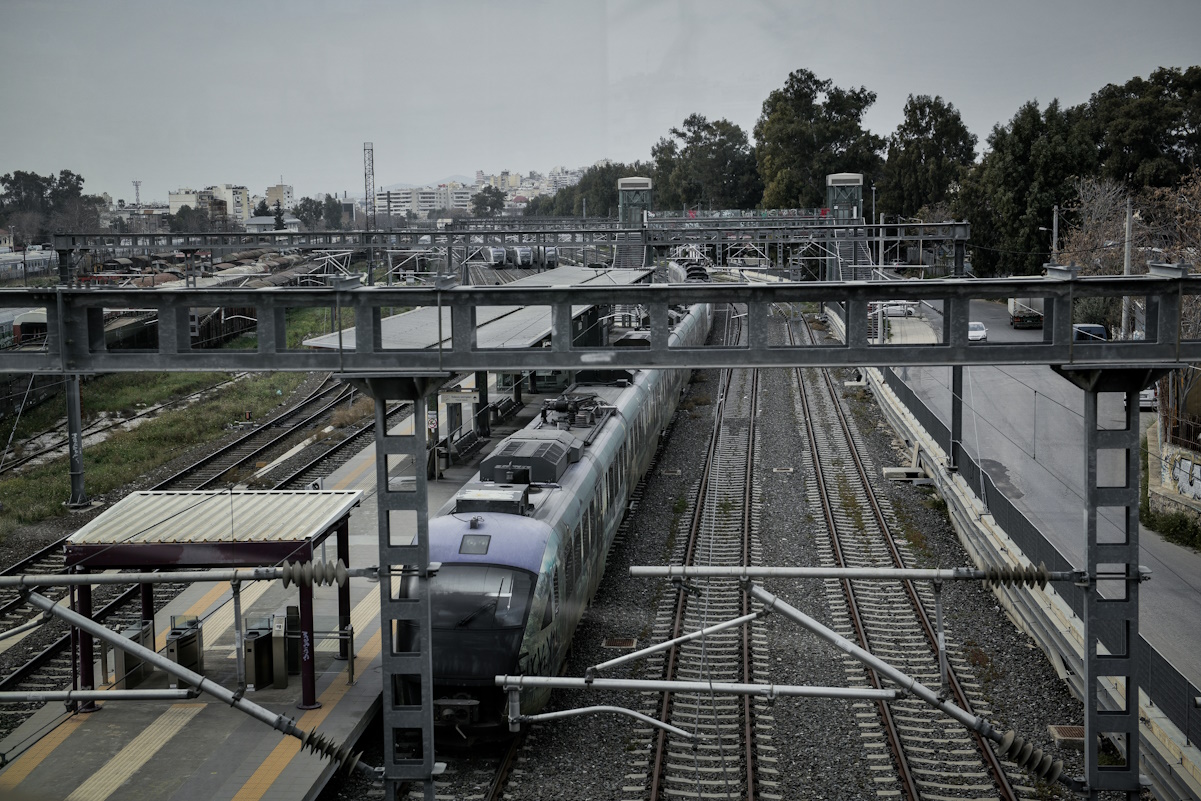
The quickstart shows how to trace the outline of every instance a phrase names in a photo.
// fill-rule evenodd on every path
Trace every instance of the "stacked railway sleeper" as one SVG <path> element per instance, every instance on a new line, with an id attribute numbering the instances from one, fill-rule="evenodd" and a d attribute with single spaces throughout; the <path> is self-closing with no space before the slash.
<path id="1" fill-rule="evenodd" d="M 1011 763 L 1001 763 L 987 742 L 916 697 L 907 696 L 891 702 L 857 703 L 852 706 L 861 732 L 864 754 L 879 796 L 915 799 L 1018 798 L 1017 792 L 1033 795 L 1033 788 L 1014 784 L 1025 775 Z M 905 542 L 894 537 L 895 520 L 890 506 L 874 488 L 862 454 L 866 451 L 852 420 L 843 409 L 839 391 L 827 370 L 797 369 L 799 415 L 810 446 L 814 480 L 808 483 L 809 504 L 826 526 L 830 537 L 817 545 L 822 564 L 832 567 L 904 567 L 913 560 Z M 940 663 L 936 633 L 927 610 L 937 608 L 933 590 L 928 583 L 826 580 L 824 584 L 835 631 L 929 687 L 940 687 L 943 695 L 964 709 L 988 716 L 990 708 L 953 632 L 946 637 L 945 671 Z M 888 687 L 875 672 L 848 656 L 843 659 L 849 686 Z"/>

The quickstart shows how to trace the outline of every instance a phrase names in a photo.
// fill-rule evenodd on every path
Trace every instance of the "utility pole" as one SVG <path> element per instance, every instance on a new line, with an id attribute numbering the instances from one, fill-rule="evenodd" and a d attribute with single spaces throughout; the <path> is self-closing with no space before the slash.
<path id="1" fill-rule="evenodd" d="M 1057 244 L 1058 240 L 1058 206 L 1056 203 L 1053 207 L 1052 247 L 1051 264 L 1057 264 L 1057 258 L 1058 248 Z"/>
<path id="2" fill-rule="evenodd" d="M 373 142 L 364 142 L 363 147 L 364 160 L 365 198 L 365 228 L 368 232 L 373 229 L 375 220 L 374 191 L 373 148 Z"/>
<path id="3" fill-rule="evenodd" d="M 1123 276 L 1131 276 L 1132 256 L 1132 199 L 1128 196 L 1126 202 L 1125 240 L 1124 253 L 1124 261 Z M 1123 295 L 1122 304 L 1121 338 L 1125 340 L 1130 338 L 1132 334 L 1131 305 L 1130 295 Z"/>

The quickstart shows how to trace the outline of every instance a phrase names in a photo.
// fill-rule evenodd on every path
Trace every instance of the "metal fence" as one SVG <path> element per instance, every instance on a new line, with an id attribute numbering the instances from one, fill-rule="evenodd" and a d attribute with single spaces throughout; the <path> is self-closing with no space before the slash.
<path id="1" fill-rule="evenodd" d="M 953 459 L 966 483 L 976 491 L 996 523 L 1015 543 L 1032 564 L 1044 563 L 1050 571 L 1076 569 L 1042 533 L 995 485 L 986 472 L 982 476 L 978 463 L 957 446 Z M 1143 672 L 1143 688 L 1152 702 L 1193 742 L 1201 740 L 1201 710 L 1193 715 L 1194 700 L 1201 695 L 1201 690 L 1189 681 L 1141 635 L 1140 666 Z M 949 429 L 890 367 L 882 371 L 886 384 L 897 396 L 919 423 L 947 453 L 951 453 Z M 1120 648 L 1122 633 L 1115 622 L 1103 622 L 1094 627 L 1099 640 L 1112 650 Z M 1077 616 L 1083 619 L 1084 598 L 1082 590 L 1072 585 L 1059 584 L 1055 589 L 1068 603 Z"/>

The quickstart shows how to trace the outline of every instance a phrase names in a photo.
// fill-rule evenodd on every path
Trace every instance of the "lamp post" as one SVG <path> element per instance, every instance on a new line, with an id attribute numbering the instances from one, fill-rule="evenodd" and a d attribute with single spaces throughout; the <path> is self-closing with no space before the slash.
<path id="1" fill-rule="evenodd" d="M 1057 264 L 1058 215 L 1058 204 L 1053 205 L 1053 224 L 1051 230 L 1044 227 L 1039 227 L 1039 231 L 1050 232 L 1052 235 L 1051 264 Z"/>
<path id="2" fill-rule="evenodd" d="M 876 225 L 876 184 L 873 180 L 872 187 L 872 225 Z M 878 258 L 876 260 L 876 267 L 883 267 L 883 264 L 879 264 L 882 259 Z M 878 231 L 876 235 L 880 235 Z"/>

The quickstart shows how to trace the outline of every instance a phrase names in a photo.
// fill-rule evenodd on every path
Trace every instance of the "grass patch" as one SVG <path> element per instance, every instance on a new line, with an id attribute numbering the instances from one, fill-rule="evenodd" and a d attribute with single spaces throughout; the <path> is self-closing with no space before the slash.
<path id="1" fill-rule="evenodd" d="M 836 478 L 841 506 L 850 518 L 854 530 L 861 534 L 865 534 L 865 526 L 863 518 L 863 509 L 844 474 L 839 473 Z"/>
<path id="2" fill-rule="evenodd" d="M 331 333 L 336 329 L 331 326 L 331 308 L 308 307 L 310 308 L 289 308 L 286 313 L 286 349 L 304 349 L 304 340 Z M 257 332 L 249 331 L 224 344 L 222 348 L 235 349 L 252 349 L 257 347 Z M 338 311 L 340 326 L 343 330 L 355 327 L 355 311 L 353 307 L 343 307 Z"/>
<path id="3" fill-rule="evenodd" d="M 228 378 L 226 373 L 139 373 L 106 374 L 80 384 L 81 413 L 85 423 L 101 413 L 131 415 L 142 407 L 155 405 L 185 396 Z M 16 426 L 15 440 L 26 439 L 57 425 L 66 415 L 64 395 L 55 395 L 38 405 L 24 411 Z M 5 425 L 4 438 L 6 442 L 12 427 L 10 423 Z"/>
<path id="4" fill-rule="evenodd" d="M 237 392 L 224 393 L 184 409 L 167 412 L 131 431 L 116 434 L 104 442 L 87 448 L 84 453 L 85 487 L 91 497 L 115 491 L 177 457 L 182 450 L 220 437 L 231 423 L 243 419 L 248 410 L 254 420 L 266 416 L 305 379 L 304 373 L 275 373 L 252 376 L 240 383 Z M 63 503 L 71 496 L 68 461 L 65 457 L 25 472 L 19 476 L 0 480 L 0 496 L 4 504 L 0 516 L 0 540 L 19 525 L 39 522 L 66 513 Z"/>
<path id="5" fill-rule="evenodd" d="M 360 396 L 350 407 L 341 407 L 334 411 L 330 422 L 336 427 L 343 427 L 353 425 L 367 417 L 374 414 L 375 404 L 372 398 Z"/>

